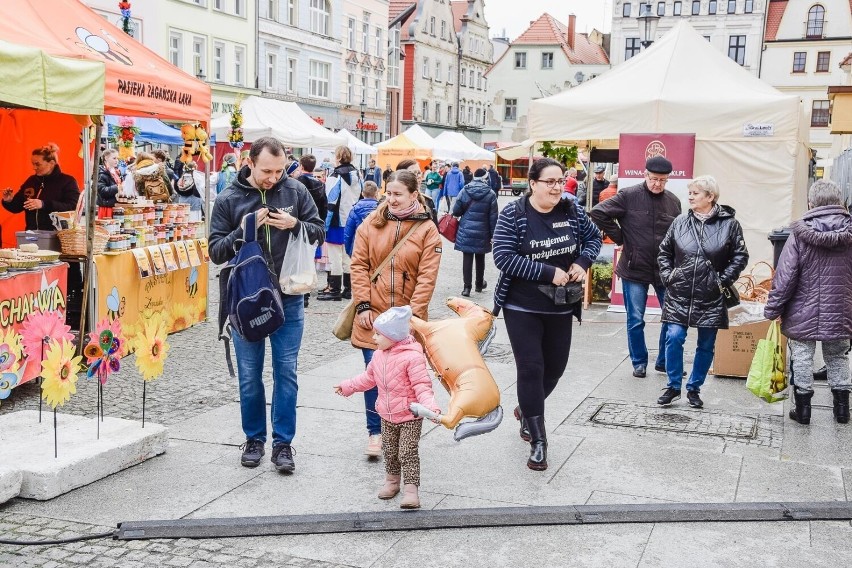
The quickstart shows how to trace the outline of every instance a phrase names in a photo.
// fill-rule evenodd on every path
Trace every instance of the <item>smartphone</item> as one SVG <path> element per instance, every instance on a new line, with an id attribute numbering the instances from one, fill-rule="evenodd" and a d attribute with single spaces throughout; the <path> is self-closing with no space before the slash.
<path id="1" fill-rule="evenodd" d="M 273 206 L 269 205 L 265 205 L 266 208 L 272 213 L 280 213 L 280 210 L 277 208 Z"/>

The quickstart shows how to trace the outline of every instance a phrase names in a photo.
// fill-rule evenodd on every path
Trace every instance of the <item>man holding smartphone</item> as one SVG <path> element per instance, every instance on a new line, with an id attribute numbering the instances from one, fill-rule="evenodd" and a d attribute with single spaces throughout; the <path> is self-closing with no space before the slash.
<path id="1" fill-rule="evenodd" d="M 270 271 L 279 275 L 289 238 L 297 238 L 303 225 L 311 241 L 322 243 L 325 237 L 324 222 L 320 217 L 314 202 L 304 185 L 286 174 L 286 152 L 280 141 L 271 137 L 263 137 L 252 143 L 246 167 L 242 168 L 231 184 L 218 195 L 212 211 L 209 244 L 210 258 L 218 264 L 226 263 L 235 256 L 234 245 L 244 237 L 245 216 L 257 212 L 257 239 L 263 249 Z M 271 412 L 272 434 L 272 463 L 279 472 L 289 473 L 295 470 L 291 444 L 296 428 L 296 404 L 298 388 L 296 366 L 304 325 L 303 295 L 282 295 L 285 320 L 283 325 L 269 337 L 272 354 L 273 379 Z M 262 379 L 266 340 L 251 342 L 231 331 L 237 363 L 242 422 L 246 440 L 242 447 L 241 464 L 246 467 L 257 467 L 262 458 L 267 437 L 266 398 Z"/>

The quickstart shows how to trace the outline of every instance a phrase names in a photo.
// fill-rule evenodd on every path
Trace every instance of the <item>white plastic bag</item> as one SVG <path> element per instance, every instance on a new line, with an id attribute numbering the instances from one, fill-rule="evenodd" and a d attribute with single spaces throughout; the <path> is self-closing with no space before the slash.
<path id="1" fill-rule="evenodd" d="M 282 291 L 289 295 L 301 295 L 309 293 L 316 287 L 317 277 L 314 259 L 317 243 L 310 242 L 305 226 L 302 223 L 298 236 L 292 236 L 289 241 L 282 264 L 279 280 Z"/>
<path id="2" fill-rule="evenodd" d="M 729 323 L 730 327 L 746 325 L 767 320 L 762 313 L 766 305 L 759 302 L 745 301 L 741 301 L 738 305 L 728 309 Z"/>

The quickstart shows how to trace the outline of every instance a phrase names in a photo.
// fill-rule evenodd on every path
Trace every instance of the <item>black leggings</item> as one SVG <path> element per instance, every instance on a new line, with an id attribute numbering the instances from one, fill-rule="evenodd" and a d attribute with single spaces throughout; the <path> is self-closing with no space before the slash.
<path id="1" fill-rule="evenodd" d="M 544 412 L 544 401 L 555 388 L 566 367 L 570 351 L 572 332 L 572 314 L 543 314 L 524 312 L 508 308 L 503 310 L 506 328 L 511 344 L 517 368 L 517 395 L 520 408 L 524 416 L 542 416 Z"/>
<path id="2" fill-rule="evenodd" d="M 463 252 L 463 283 L 466 288 L 470 288 L 472 283 L 472 267 L 475 257 L 476 263 L 476 285 L 481 285 L 484 279 L 485 257 L 485 253 L 471 253 Z"/>

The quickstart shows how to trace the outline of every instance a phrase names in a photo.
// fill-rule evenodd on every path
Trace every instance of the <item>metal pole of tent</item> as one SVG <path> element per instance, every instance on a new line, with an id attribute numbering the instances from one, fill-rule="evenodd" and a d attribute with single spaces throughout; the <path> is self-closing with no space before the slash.
<path id="1" fill-rule="evenodd" d="M 205 163 L 205 175 L 206 185 L 204 216 L 205 236 L 209 243 L 210 222 L 212 211 L 211 202 L 210 179 L 210 162 Z M 205 321 L 210 320 L 210 287 L 209 282 L 210 272 L 210 266 L 208 262 L 208 283 L 206 287 L 206 300 L 207 308 L 205 311 Z M 216 144 L 212 142 L 212 162 L 215 168 L 217 162 L 217 151 Z M 218 175 L 222 175 L 221 170 Z"/>

